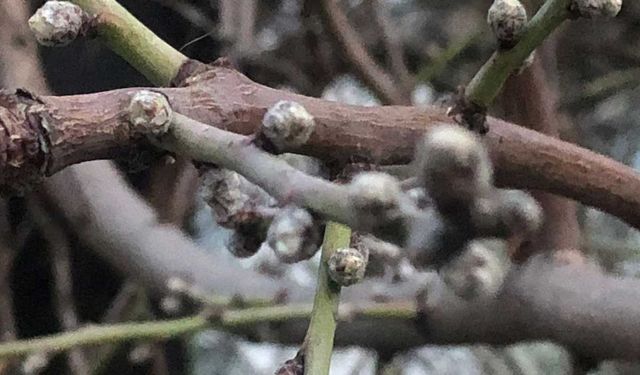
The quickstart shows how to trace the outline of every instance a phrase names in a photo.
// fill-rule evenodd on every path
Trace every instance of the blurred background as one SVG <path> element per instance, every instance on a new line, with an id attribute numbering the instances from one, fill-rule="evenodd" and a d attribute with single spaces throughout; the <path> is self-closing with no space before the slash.
<path id="1" fill-rule="evenodd" d="M 485 21 L 490 1 L 406 0 L 347 0 L 339 2 L 351 29 L 369 57 L 354 56 L 341 38 L 343 31 L 331 26 L 318 0 L 119 0 L 129 10 L 158 35 L 190 57 L 209 63 L 226 55 L 234 66 L 260 84 L 336 101 L 372 106 L 384 104 L 446 105 L 459 85 L 469 81 L 496 47 Z M 492 114 L 525 125 L 546 117 L 548 128 L 542 130 L 601 153 L 638 169 L 640 162 L 640 2 L 627 0 L 619 16 L 611 20 L 577 20 L 563 26 L 536 52 L 535 64 L 510 82 Z M 0 286 L 0 321 L 4 339 L 40 336 L 90 323 L 164 318 L 173 301 L 150 294 L 100 254 L 102 250 L 82 239 L 79 230 L 45 197 L 35 194 L 1 203 Z M 0 369 L 6 374 L 191 374 L 272 374 L 278 365 L 295 354 L 297 348 L 212 330 L 184 339 L 160 343 L 130 344 L 73 352 L 51 358 L 32 356 L 26 362 Z M 402 352 L 377 352 L 364 347 L 336 348 L 331 374 L 582 374 L 564 349 L 550 343 L 532 343 L 500 348 L 479 345 L 458 347 L 428 346 Z M 251 259 L 239 261 L 223 248 L 229 232 L 217 226 L 211 212 L 198 193 L 197 178 L 190 166 L 169 167 L 160 163 L 137 172 L 120 162 L 130 184 L 158 211 L 161 221 L 180 226 L 221 265 L 241 268 L 313 288 L 318 259 L 290 266 L 278 264 L 269 252 L 261 252 Z M 82 40 L 62 49 L 41 49 L 32 58 L 40 58 L 49 90 L 58 95 L 87 93 L 119 88 L 151 85 L 141 75 L 96 40 Z M 618 220 L 596 210 L 561 200 L 551 200 L 544 209 L 559 212 L 562 229 L 551 228 L 555 235 L 578 243 L 579 249 L 611 272 L 629 276 L 640 275 L 640 238 L 637 232 Z M 397 254 L 390 263 L 380 260 L 369 276 L 390 283 L 422 276 Z M 20 69 L 6 49 L 0 52 L 3 87 L 24 86 L 38 91 L 37 76 L 17 81 Z M 640 366 L 630 363 L 608 362 L 589 366 L 589 374 L 639 374 Z M 0 35 L 17 26 L 6 19 L 18 5 L 34 10 L 44 1 L 0 3 Z M 390 88 L 363 73 L 359 66 L 369 58 L 393 84 Z M 541 5 L 539 0 L 524 1 L 530 15 Z M 21 48 L 36 48 L 27 39 L 12 41 Z M 540 238 L 538 246 L 544 247 L 549 238 Z M 175 199 L 166 199 L 169 187 Z"/>

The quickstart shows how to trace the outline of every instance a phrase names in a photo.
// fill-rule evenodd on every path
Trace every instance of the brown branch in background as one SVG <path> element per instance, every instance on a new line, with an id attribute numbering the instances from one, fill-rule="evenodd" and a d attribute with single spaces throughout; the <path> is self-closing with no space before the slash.
<path id="1" fill-rule="evenodd" d="M 399 91 L 392 78 L 373 58 L 367 50 L 364 42 L 359 34 L 351 25 L 347 16 L 342 9 L 338 0 L 321 0 L 322 13 L 324 22 L 326 26 L 339 45 L 348 61 L 353 67 L 355 74 L 366 84 L 371 88 L 384 104 L 406 104 L 410 103 L 410 98 L 404 95 Z"/>
<path id="2" fill-rule="evenodd" d="M 555 43 L 547 44 L 539 49 L 538 55 L 531 66 L 518 75 L 514 75 L 507 80 L 501 98 L 501 102 L 505 118 L 528 128 L 553 137 L 559 138 L 559 129 L 569 127 L 569 119 L 557 111 L 558 99 L 558 94 L 550 83 L 549 74 L 544 69 L 543 59 L 554 52 Z M 514 256 L 516 260 L 523 261 L 534 253 L 543 251 L 578 250 L 580 241 L 580 232 L 576 214 L 576 204 L 571 200 L 541 191 L 533 191 L 532 193 L 543 209 L 545 214 L 545 220 L 541 229 L 529 244 L 524 244 Z"/>
<path id="3" fill-rule="evenodd" d="M 29 203 L 29 210 L 34 221 L 39 228 L 50 250 L 54 288 L 54 304 L 58 319 L 64 331 L 73 331 L 80 328 L 81 323 L 77 313 L 74 300 L 73 289 L 72 267 L 69 241 L 64 229 L 60 227 L 54 218 L 47 214 L 42 206 L 43 202 L 32 199 Z M 68 364 L 72 374 L 77 375 L 89 375 L 89 363 L 82 349 L 73 349 L 68 354 Z"/>
<path id="4" fill-rule="evenodd" d="M 151 169 L 151 176 L 148 185 L 148 198 L 151 205 L 156 209 L 158 216 L 158 220 L 162 223 L 170 223 L 180 227 L 184 224 L 195 203 L 195 195 L 197 191 L 199 179 L 197 171 L 190 160 L 181 157 L 177 158 L 168 156 L 159 159 Z"/>
<path id="5" fill-rule="evenodd" d="M 387 2 L 378 0 L 373 0 L 369 6 L 377 23 L 382 35 L 382 39 L 387 53 L 390 67 L 395 77 L 400 83 L 403 93 L 403 97 L 409 98 L 415 84 L 415 79 L 410 72 L 407 66 L 404 55 L 404 48 L 395 27 L 392 23 L 391 17 L 389 13 L 389 7 Z"/>

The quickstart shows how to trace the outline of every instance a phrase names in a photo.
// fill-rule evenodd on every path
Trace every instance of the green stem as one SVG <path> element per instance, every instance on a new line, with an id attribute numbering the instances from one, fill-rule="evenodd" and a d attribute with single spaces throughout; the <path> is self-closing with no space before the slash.
<path id="1" fill-rule="evenodd" d="M 37 352 L 56 353 L 80 346 L 116 343 L 124 341 L 151 339 L 164 339 L 197 331 L 205 327 L 208 323 L 204 317 L 195 316 L 182 319 L 165 321 L 94 326 L 80 329 L 76 331 L 34 339 L 28 339 L 0 344 L 0 359 L 22 356 Z"/>
<path id="2" fill-rule="evenodd" d="M 330 363 L 336 326 L 339 301 L 340 286 L 331 280 L 328 273 L 327 263 L 333 252 L 340 248 L 344 248 L 350 246 L 351 231 L 347 226 L 333 222 L 329 222 L 326 227 L 324 241 L 322 247 L 322 257 L 319 270 L 317 286 L 311 318 L 303 346 L 305 352 L 304 361 L 304 375 L 325 375 L 329 374 Z"/>
<path id="3" fill-rule="evenodd" d="M 491 104 L 500 92 L 507 79 L 548 36 L 554 30 L 570 16 L 569 7 L 572 0 L 548 0 L 530 21 L 526 33 L 514 48 L 509 50 L 497 51 L 485 64 L 474 77 L 467 87 L 465 93 L 467 99 L 479 106 L 486 108 Z"/>
<path id="4" fill-rule="evenodd" d="M 115 0 L 70 0 L 83 8 L 87 13 L 98 17 L 97 30 L 98 35 L 108 47 L 123 58 L 155 85 L 160 86 L 167 86 L 174 78 L 183 64 L 188 58 L 165 42 L 139 21 Z"/>
<path id="5" fill-rule="evenodd" d="M 56 353 L 80 346 L 115 344 L 127 341 L 140 340 L 156 340 L 185 335 L 210 327 L 232 330 L 251 327 L 259 323 L 283 323 L 297 319 L 307 319 L 312 315 L 317 316 L 320 311 L 323 315 L 320 320 L 315 317 L 312 333 L 323 340 L 317 342 L 329 348 L 329 352 L 315 351 L 315 358 L 319 358 L 318 353 L 324 353 L 330 359 L 335 323 L 335 307 L 337 302 L 336 285 L 324 279 L 323 295 L 336 298 L 330 298 L 335 304 L 320 303 L 325 309 L 317 309 L 308 304 L 300 304 L 254 307 L 238 310 L 229 310 L 223 313 L 218 321 L 210 321 L 199 315 L 180 319 L 151 322 L 140 322 L 93 326 L 74 331 L 37 338 L 9 342 L 0 344 L 0 361 L 12 357 L 22 357 L 36 352 Z M 415 303 L 409 302 L 405 303 L 391 302 L 389 303 L 375 303 L 349 307 L 343 319 L 353 320 L 357 317 L 382 320 L 387 319 L 400 319 L 409 321 L 415 319 L 416 313 Z M 319 325 L 328 317 L 332 330 L 322 329 L 327 325 Z M 329 342 L 323 338 L 328 336 Z M 347 233 L 342 229 L 342 235 Z"/>

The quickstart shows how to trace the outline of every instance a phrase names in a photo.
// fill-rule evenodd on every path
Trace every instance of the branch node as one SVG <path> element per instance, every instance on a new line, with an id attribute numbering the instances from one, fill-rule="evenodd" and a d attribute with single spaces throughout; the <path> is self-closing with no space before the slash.
<path id="1" fill-rule="evenodd" d="M 460 86 L 457 91 L 454 97 L 454 104 L 447 109 L 447 115 L 453 118 L 455 122 L 466 127 L 470 130 L 475 131 L 482 135 L 486 134 L 489 130 L 486 119 L 487 108 L 483 106 L 476 104 L 467 98 L 464 86 Z"/>
<path id="2" fill-rule="evenodd" d="M 131 99 L 128 109 L 128 120 L 134 127 L 134 132 L 157 137 L 163 135 L 169 130 L 173 114 L 173 111 L 165 95 L 148 90 L 141 90 L 134 93 Z"/>

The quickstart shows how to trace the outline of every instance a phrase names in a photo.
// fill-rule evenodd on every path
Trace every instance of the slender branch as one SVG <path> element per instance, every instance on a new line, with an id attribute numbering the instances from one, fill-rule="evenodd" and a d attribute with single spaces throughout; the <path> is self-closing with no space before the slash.
<path id="1" fill-rule="evenodd" d="M 570 16 L 569 6 L 572 0 L 550 0 L 545 2 L 528 24 L 527 29 L 517 44 L 512 49 L 496 51 L 474 77 L 466 88 L 465 93 L 467 100 L 483 108 L 487 108 L 495 99 L 509 76 L 520 67 L 527 58 L 547 37 L 551 33 Z"/>
<path id="2" fill-rule="evenodd" d="M 195 332 L 202 329 L 208 325 L 207 321 L 202 315 L 188 318 L 167 321 L 105 325 L 82 328 L 74 332 L 58 334 L 38 339 L 29 339 L 0 345 L 0 358 L 5 358 L 28 355 L 32 353 L 41 352 L 52 354 L 68 350 L 75 347 L 117 343 L 122 341 L 143 340 L 160 340 Z"/>
<path id="3" fill-rule="evenodd" d="M 408 98 L 404 98 L 391 78 L 388 74 L 373 58 L 366 49 L 365 44 L 356 30 L 351 26 L 347 17 L 337 0 L 320 0 L 323 12 L 323 18 L 328 28 L 342 49 L 346 57 L 354 68 L 356 73 L 368 86 L 372 88 L 381 101 L 387 104 L 404 104 L 408 103 Z"/>
<path id="4" fill-rule="evenodd" d="M 0 359 L 25 356 L 34 353 L 42 352 L 52 354 L 83 346 L 105 345 L 137 340 L 161 340 L 193 333 L 209 327 L 216 327 L 239 331 L 263 323 L 284 323 L 292 319 L 308 319 L 316 314 L 310 304 L 258 307 L 239 310 L 230 310 L 225 312 L 218 318 L 211 319 L 203 315 L 164 321 L 107 324 L 82 328 L 75 331 L 57 334 L 38 338 L 22 340 L 0 344 Z M 342 320 L 347 320 L 357 316 L 376 318 L 383 318 L 387 317 L 403 319 L 409 319 L 415 316 L 415 308 L 410 304 L 379 303 L 350 307 L 340 315 Z M 331 303 L 329 314 L 332 320 L 338 317 L 337 305 Z M 330 356 L 333 335 L 332 330 L 329 351 L 319 358 L 323 360 Z M 329 338 L 321 335 L 320 339 L 325 340 Z M 326 314 L 325 310 L 322 315 Z"/>
<path id="5" fill-rule="evenodd" d="M 155 85 L 166 86 L 177 76 L 178 72 L 187 58 L 182 54 L 158 37 L 150 30 L 140 22 L 115 0 L 73 0 L 72 2 L 80 6 L 89 14 L 97 17 L 98 21 L 96 27 L 97 33 L 101 39 L 112 50 L 123 58 Z"/>
<path id="6" fill-rule="evenodd" d="M 317 288 L 314 301 L 314 305 L 307 334 L 303 345 L 304 355 L 304 374 L 309 375 L 322 375 L 329 374 L 335 331 L 337 323 L 336 321 L 340 294 L 340 286 L 330 279 L 328 272 L 327 263 L 332 254 L 339 248 L 345 248 L 350 245 L 351 229 L 340 224 L 329 222 L 326 227 L 324 241 L 322 247 L 322 256 L 317 281 Z"/>

